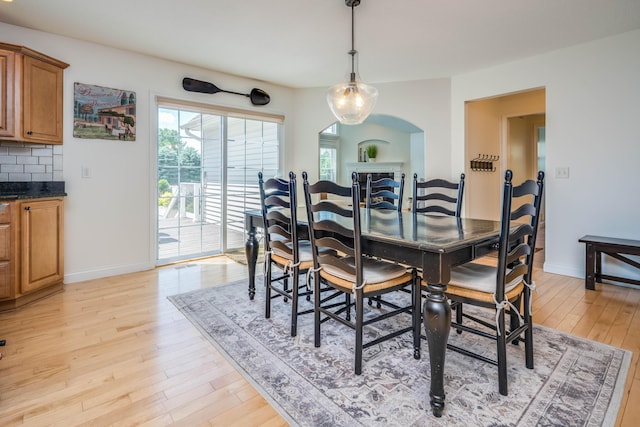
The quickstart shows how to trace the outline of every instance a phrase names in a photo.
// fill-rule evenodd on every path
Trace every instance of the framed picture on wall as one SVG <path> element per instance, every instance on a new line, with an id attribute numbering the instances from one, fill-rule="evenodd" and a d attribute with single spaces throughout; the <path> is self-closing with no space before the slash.
<path id="1" fill-rule="evenodd" d="M 73 136 L 79 138 L 100 139 L 130 141 L 135 141 L 136 131 L 136 92 L 74 82 L 74 119 Z"/>

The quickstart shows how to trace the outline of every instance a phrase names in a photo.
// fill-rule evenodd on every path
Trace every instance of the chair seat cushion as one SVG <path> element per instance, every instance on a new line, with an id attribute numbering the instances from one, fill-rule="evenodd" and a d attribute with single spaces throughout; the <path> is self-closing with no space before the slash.
<path id="1" fill-rule="evenodd" d="M 299 256 L 299 262 L 309 262 L 313 260 L 312 253 L 312 249 L 310 241 L 306 240 L 301 240 L 298 242 Z M 292 252 L 285 251 L 277 247 L 273 247 L 272 250 L 273 254 L 278 256 L 287 260 L 293 260 L 293 256 Z M 293 245 L 292 241 L 285 244 L 285 245 L 292 250 Z"/>
<path id="2" fill-rule="evenodd" d="M 277 255 L 271 255 L 271 261 L 276 263 L 280 268 L 285 269 L 290 269 L 292 266 L 292 262 L 290 259 L 286 259 Z M 301 261 L 298 266 L 300 272 L 303 272 L 312 268 L 313 266 L 313 261 Z"/>
<path id="3" fill-rule="evenodd" d="M 392 281 L 409 274 L 404 266 L 398 264 L 371 258 L 365 257 L 362 259 L 363 269 L 363 275 L 366 284 L 373 284 Z M 349 274 L 340 269 L 327 264 L 321 265 L 325 272 L 331 275 L 351 283 L 354 283 L 356 279 L 354 275 Z M 342 261 L 354 267 L 355 267 L 355 259 L 352 257 L 343 257 Z"/>
<path id="4" fill-rule="evenodd" d="M 495 294 L 497 275 L 497 268 L 493 266 L 470 262 L 456 267 L 452 269 L 449 285 L 472 290 L 491 294 Z M 523 276 L 518 276 L 510 282 L 505 284 L 505 294 L 522 282 Z"/>

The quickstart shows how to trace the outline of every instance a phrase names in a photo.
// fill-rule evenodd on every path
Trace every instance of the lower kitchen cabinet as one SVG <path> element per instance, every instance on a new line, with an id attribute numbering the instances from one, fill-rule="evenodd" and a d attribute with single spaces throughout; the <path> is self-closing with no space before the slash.
<path id="1" fill-rule="evenodd" d="M 14 287 L 13 283 L 15 274 L 15 268 L 12 259 L 15 251 L 13 247 L 12 226 L 12 203 L 0 203 L 0 299 L 12 298 L 14 291 Z"/>
<path id="2" fill-rule="evenodd" d="M 21 256 L 21 293 L 27 293 L 57 283 L 62 283 L 63 276 L 63 199 L 40 200 L 34 199 L 30 201 L 21 203 L 21 226 L 20 230 Z"/>
<path id="3" fill-rule="evenodd" d="M 35 300 L 62 290 L 64 273 L 64 248 L 63 244 L 64 228 L 63 216 L 64 203 L 62 198 L 35 198 L 10 202 L 8 209 L 9 223 L 2 223 L 2 215 L 0 210 L 0 262 L 0 311 L 16 308 Z M 3 292 L 3 263 L 6 263 L 6 288 Z M 9 255 L 2 259 L 6 247 Z M 5 225 L 7 230 L 3 233 Z"/>

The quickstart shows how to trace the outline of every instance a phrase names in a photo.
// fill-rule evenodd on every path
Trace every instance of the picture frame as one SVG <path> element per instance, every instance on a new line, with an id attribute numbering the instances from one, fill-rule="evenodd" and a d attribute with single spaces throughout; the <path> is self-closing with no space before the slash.
<path id="1" fill-rule="evenodd" d="M 74 93 L 73 136 L 77 138 L 135 141 L 136 137 L 136 93 L 132 91 L 74 82 Z"/>

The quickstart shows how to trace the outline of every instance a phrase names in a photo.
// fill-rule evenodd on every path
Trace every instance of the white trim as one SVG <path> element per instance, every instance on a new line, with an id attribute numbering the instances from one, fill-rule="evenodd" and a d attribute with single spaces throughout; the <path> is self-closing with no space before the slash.
<path id="1" fill-rule="evenodd" d="M 144 263 L 114 266 L 106 268 L 87 271 L 71 274 L 65 274 L 64 279 L 64 283 L 67 284 L 113 276 L 138 272 L 155 269 L 156 264 L 151 262 L 149 263 Z"/>
<path id="2" fill-rule="evenodd" d="M 583 279 L 585 274 L 584 270 L 576 270 L 575 268 L 571 268 L 563 264 L 556 264 L 550 263 L 545 261 L 543 265 L 543 271 L 555 274 Z"/>
<path id="3" fill-rule="evenodd" d="M 401 172 L 402 170 L 403 162 L 352 162 L 347 164 L 348 168 L 352 171 L 357 172 Z"/>

